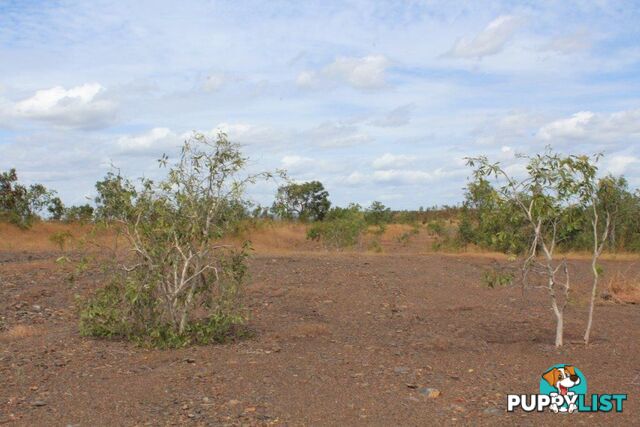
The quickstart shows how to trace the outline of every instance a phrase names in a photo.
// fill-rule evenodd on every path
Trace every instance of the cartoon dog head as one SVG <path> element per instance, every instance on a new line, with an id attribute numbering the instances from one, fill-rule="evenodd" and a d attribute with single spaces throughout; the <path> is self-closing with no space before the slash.
<path id="1" fill-rule="evenodd" d="M 566 366 L 553 368 L 543 374 L 542 378 L 548 382 L 551 386 L 556 388 L 560 395 L 566 395 L 569 389 L 580 383 L 580 377 L 576 374 L 574 366 L 568 365 L 564 365 Z"/>

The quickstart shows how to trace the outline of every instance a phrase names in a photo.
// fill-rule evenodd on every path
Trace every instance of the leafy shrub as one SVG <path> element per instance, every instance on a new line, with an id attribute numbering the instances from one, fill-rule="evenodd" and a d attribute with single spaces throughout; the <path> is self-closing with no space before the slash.
<path id="1" fill-rule="evenodd" d="M 68 239 L 72 238 L 72 234 L 68 231 L 58 231 L 60 232 L 56 232 L 49 236 L 49 240 L 57 246 L 61 251 L 65 249 L 64 248 L 65 244 Z"/>
<path id="2" fill-rule="evenodd" d="M 246 261 L 251 247 L 247 244 L 238 249 L 221 243 L 220 239 L 235 231 L 244 209 L 237 208 L 245 205 L 242 199 L 244 187 L 261 177 L 268 178 L 270 174 L 253 175 L 240 179 L 239 175 L 246 163 L 237 146 L 228 141 L 223 133 L 214 142 L 201 134 L 194 134 L 183 146 L 179 160 L 169 168 L 166 180 L 158 183 L 143 181 L 141 190 L 132 193 L 129 181 L 121 177 L 110 188 L 110 200 L 130 200 L 130 205 L 124 210 L 110 209 L 104 215 L 120 224 L 132 252 L 132 257 L 122 271 L 114 275 L 114 280 L 90 298 L 81 302 L 80 317 L 81 330 L 84 335 L 127 338 L 161 347 L 173 347 L 191 344 L 203 344 L 222 340 L 238 325 L 242 324 L 244 317 L 239 301 L 240 292 L 247 275 Z M 163 167 L 167 164 L 167 156 L 160 160 Z"/>
<path id="3" fill-rule="evenodd" d="M 392 222 L 393 216 L 391 209 L 387 207 L 380 202 L 375 201 L 371 203 L 370 207 L 365 210 L 364 215 L 365 221 L 370 225 L 382 225 L 387 224 Z"/>
<path id="4" fill-rule="evenodd" d="M 34 184 L 28 187 L 18 183 L 18 176 L 15 169 L 10 169 L 9 171 L 0 173 L 0 220 L 7 221 L 16 225 L 22 228 L 27 228 L 31 226 L 34 221 L 40 218 L 39 214 L 48 206 L 53 210 L 57 209 L 57 206 L 51 205 L 54 192 L 47 190 L 42 184 Z M 53 204 L 57 205 L 58 198 Z"/>
<path id="5" fill-rule="evenodd" d="M 485 270 L 482 275 L 482 283 L 486 286 L 490 288 L 503 287 L 508 286 L 512 284 L 514 279 L 514 273 L 494 268 L 493 269 Z"/>
<path id="6" fill-rule="evenodd" d="M 347 208 L 334 207 L 328 213 L 324 221 L 313 224 L 308 230 L 307 235 L 308 239 L 321 241 L 327 248 L 337 249 L 351 247 L 361 243 L 362 234 L 366 231 L 367 225 L 362 211 L 359 205 L 351 205 Z"/>

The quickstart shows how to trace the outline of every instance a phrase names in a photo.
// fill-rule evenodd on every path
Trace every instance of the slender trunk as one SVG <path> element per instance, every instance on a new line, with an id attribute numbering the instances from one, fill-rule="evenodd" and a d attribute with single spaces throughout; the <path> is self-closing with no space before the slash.
<path id="1" fill-rule="evenodd" d="M 591 265 L 592 269 L 593 278 L 589 309 L 588 319 L 584 337 L 585 346 L 589 344 L 590 334 L 592 328 L 594 309 L 597 292 L 597 288 L 599 279 L 599 275 L 597 263 L 598 259 L 601 254 L 608 237 L 609 228 L 611 223 L 610 214 L 607 212 L 605 224 L 601 239 L 599 242 L 598 225 L 598 214 L 594 206 L 593 210 L 594 216 L 592 223 L 594 242 L 592 261 Z"/>
<path id="2" fill-rule="evenodd" d="M 596 261 L 595 257 L 592 263 L 593 278 L 593 282 L 591 294 L 589 310 L 588 319 L 587 325 L 584 337 L 585 344 L 589 344 L 590 336 L 591 329 L 592 327 L 594 308 L 597 291 L 597 287 L 599 276 L 597 269 Z"/>
<path id="3" fill-rule="evenodd" d="M 563 312 L 559 308 L 555 296 L 552 299 L 552 306 L 554 313 L 556 317 L 556 326 L 555 347 L 559 347 L 563 345 Z"/>

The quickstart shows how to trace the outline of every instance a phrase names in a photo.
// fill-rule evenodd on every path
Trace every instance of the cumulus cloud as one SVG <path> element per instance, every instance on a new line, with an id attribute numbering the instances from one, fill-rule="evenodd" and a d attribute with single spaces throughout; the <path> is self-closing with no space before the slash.
<path id="1" fill-rule="evenodd" d="M 345 83 L 356 89 L 365 90 L 380 89 L 386 85 L 386 70 L 390 66 L 390 62 L 384 55 L 371 55 L 362 57 L 339 57 L 332 63 L 318 71 L 312 71 L 306 70 L 300 73 L 296 79 L 296 83 L 299 87 L 308 88 L 319 88 L 338 83 Z"/>
<path id="2" fill-rule="evenodd" d="M 411 114 L 416 105 L 412 104 L 407 104 L 396 108 L 387 113 L 387 114 L 379 119 L 373 120 L 372 124 L 376 126 L 383 127 L 398 127 L 403 126 L 409 124 L 411 118 Z"/>
<path id="3" fill-rule="evenodd" d="M 567 118 L 556 120 L 541 127 L 537 134 L 539 138 L 545 141 L 560 140 L 584 140 L 600 142 L 614 142 L 631 138 L 640 138 L 640 109 L 615 112 L 613 113 L 596 113 L 589 111 L 584 111 L 578 112 Z"/>
<path id="4" fill-rule="evenodd" d="M 328 121 L 322 123 L 316 127 L 301 133 L 300 137 L 320 147 L 329 148 L 334 148 L 345 147 L 364 144 L 373 140 L 367 133 L 361 130 L 357 126 L 348 123 Z"/>
<path id="5" fill-rule="evenodd" d="M 461 58 L 480 58 L 499 53 L 510 39 L 519 26 L 519 19 L 514 16 L 508 15 L 501 15 L 489 23 L 482 31 L 472 38 L 462 38 L 456 41 L 447 55 Z"/>
<path id="6" fill-rule="evenodd" d="M 294 155 L 287 155 L 282 158 L 281 161 L 282 168 L 286 170 L 290 173 L 294 173 L 303 172 L 308 170 L 313 167 L 317 163 L 312 158 Z"/>
<path id="7" fill-rule="evenodd" d="M 408 165 L 412 163 L 416 160 L 416 156 L 404 155 L 394 155 L 390 153 L 385 153 L 385 154 L 373 160 L 372 165 L 373 169 L 391 169 L 403 167 Z"/>
<path id="8" fill-rule="evenodd" d="M 359 185 L 373 182 L 384 185 L 415 185 L 431 183 L 446 177 L 450 176 L 455 172 L 442 168 L 438 168 L 431 171 L 404 169 L 395 169 L 377 170 L 370 173 L 364 173 L 357 171 L 353 172 L 344 179 L 345 183 L 351 185 Z"/>
<path id="9" fill-rule="evenodd" d="M 61 86 L 56 86 L 52 88 L 38 91 L 30 97 L 15 103 L 4 111 L 15 118 L 48 122 L 59 127 L 83 129 L 95 129 L 108 126 L 115 119 L 116 108 L 115 103 L 104 96 L 106 89 L 98 83 L 90 83 L 68 89 Z"/>
<path id="10" fill-rule="evenodd" d="M 137 135 L 124 135 L 118 138 L 116 143 L 122 152 L 130 153 L 137 152 L 147 152 L 151 150 L 160 150 L 169 148 L 173 148 L 178 145 L 182 138 L 178 135 L 167 128 L 161 127 L 151 129 L 147 132 Z"/>
<path id="11" fill-rule="evenodd" d="M 627 172 L 630 166 L 640 164 L 640 159 L 634 156 L 628 155 L 615 155 L 605 160 L 607 161 L 605 167 L 606 171 L 614 175 L 621 175 Z"/>

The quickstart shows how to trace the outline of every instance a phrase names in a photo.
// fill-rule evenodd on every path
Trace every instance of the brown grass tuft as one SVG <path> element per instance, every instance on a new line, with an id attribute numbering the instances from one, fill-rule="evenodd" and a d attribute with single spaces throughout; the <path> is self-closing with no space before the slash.
<path id="1" fill-rule="evenodd" d="M 603 294 L 603 298 L 609 300 L 619 303 L 636 304 L 640 304 L 640 275 L 630 276 L 627 271 L 626 273 L 616 272 L 615 274 L 608 283 L 607 288 Z"/>
<path id="2" fill-rule="evenodd" d="M 33 336 L 41 335 L 41 331 L 31 326 L 23 325 L 17 325 L 0 334 L 0 341 L 11 341 Z"/>

